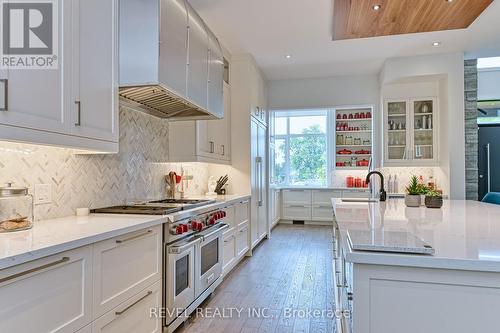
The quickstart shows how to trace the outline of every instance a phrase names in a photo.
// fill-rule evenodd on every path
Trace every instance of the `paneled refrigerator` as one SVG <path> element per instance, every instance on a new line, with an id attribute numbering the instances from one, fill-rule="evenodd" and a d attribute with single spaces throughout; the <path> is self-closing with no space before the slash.
<path id="1" fill-rule="evenodd" d="M 268 160 L 267 151 L 267 127 L 265 123 L 257 119 L 252 116 L 251 123 L 251 193 L 252 197 L 251 212 L 251 238 L 252 248 L 268 235 L 269 231 L 269 227 L 267 210 L 268 204 L 268 169 L 267 164 Z"/>

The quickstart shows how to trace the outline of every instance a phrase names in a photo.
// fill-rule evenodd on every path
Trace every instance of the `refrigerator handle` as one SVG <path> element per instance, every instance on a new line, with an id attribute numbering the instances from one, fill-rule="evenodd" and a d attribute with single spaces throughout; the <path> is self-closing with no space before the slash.
<path id="1" fill-rule="evenodd" d="M 256 157 L 256 174 L 259 176 L 257 176 L 258 198 L 257 203 L 259 207 L 261 207 L 263 203 L 262 200 L 262 158 L 260 157 Z"/>
<path id="2" fill-rule="evenodd" d="M 488 184 L 487 182 L 488 193 L 491 192 L 491 185 L 490 168 L 490 145 L 489 142 L 486 146 L 487 160 L 487 172 Z"/>

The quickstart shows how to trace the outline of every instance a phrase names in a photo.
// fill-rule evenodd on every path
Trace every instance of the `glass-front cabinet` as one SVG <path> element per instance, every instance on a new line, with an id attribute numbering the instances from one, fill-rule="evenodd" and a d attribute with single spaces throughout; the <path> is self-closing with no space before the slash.
<path id="1" fill-rule="evenodd" d="M 436 130 L 437 126 L 437 99 L 433 97 L 429 98 L 399 99 L 386 100 L 384 108 L 384 165 L 388 166 L 393 165 L 398 165 L 402 166 L 407 165 L 413 166 L 426 165 L 433 165 L 437 163 L 437 150 L 438 146 Z"/>

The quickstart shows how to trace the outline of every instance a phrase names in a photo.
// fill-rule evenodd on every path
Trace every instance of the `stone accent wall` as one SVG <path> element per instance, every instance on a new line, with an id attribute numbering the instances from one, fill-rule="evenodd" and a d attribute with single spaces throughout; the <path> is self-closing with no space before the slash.
<path id="1" fill-rule="evenodd" d="M 478 86 L 477 63 L 477 59 L 473 59 L 464 61 L 464 72 L 465 90 L 464 94 L 465 98 L 465 156 L 466 188 L 466 200 L 478 200 L 478 136 L 477 113 L 477 93 Z"/>

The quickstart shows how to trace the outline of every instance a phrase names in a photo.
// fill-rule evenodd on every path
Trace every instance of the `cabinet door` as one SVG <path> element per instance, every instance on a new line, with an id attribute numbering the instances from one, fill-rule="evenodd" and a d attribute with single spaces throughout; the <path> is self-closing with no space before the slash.
<path id="1" fill-rule="evenodd" d="M 0 332 L 28 333 L 39 332 L 74 332 L 92 321 L 92 249 L 88 246 L 33 261 L 0 271 Z"/>
<path id="2" fill-rule="evenodd" d="M 210 121 L 206 120 L 197 120 L 196 123 L 196 145 L 197 155 L 210 158 L 213 158 L 215 154 L 215 143 L 214 139 L 210 137 L 210 134 L 214 132 L 211 130 L 209 125 Z"/>
<path id="3" fill-rule="evenodd" d="M 236 259 L 236 242 L 235 229 L 233 229 L 224 235 L 223 240 L 224 244 L 223 245 L 223 275 L 227 274 L 233 266 Z"/>
<path id="4" fill-rule="evenodd" d="M 283 190 L 283 203 L 286 204 L 297 204 L 310 205 L 311 203 L 311 190 Z"/>
<path id="5" fill-rule="evenodd" d="M 230 160 L 230 114 L 229 110 L 230 106 L 230 87 L 224 82 L 224 108 L 228 110 L 224 114 L 224 119 L 205 121 L 206 125 L 206 132 L 208 145 L 207 148 L 210 153 L 211 151 L 211 157 L 223 160 Z"/>
<path id="6" fill-rule="evenodd" d="M 223 118 L 225 116 L 225 112 L 223 90 L 224 59 L 220 45 L 217 39 L 213 33 L 207 29 L 208 33 L 209 60 L 208 69 L 208 110 L 213 114 L 219 118 Z"/>
<path id="7" fill-rule="evenodd" d="M 167 1 L 161 1 L 160 48 L 161 58 L 166 60 L 159 63 L 159 70 L 160 82 L 164 82 L 172 89 L 181 96 L 187 96 L 187 77 L 188 17 L 185 1 L 181 0 L 171 0 Z"/>
<path id="8" fill-rule="evenodd" d="M 275 200 L 274 207 L 274 220 L 276 224 L 281 218 L 281 193 L 278 189 L 278 191 L 275 191 L 275 195 L 274 202 Z"/>
<path id="9" fill-rule="evenodd" d="M 160 310 L 162 303 L 161 280 L 141 291 L 125 301 L 98 319 L 93 324 L 93 333 L 122 333 L 126 332 L 143 333 L 162 333 L 162 328 L 160 316 L 151 315 L 152 311 L 158 311 L 155 313 L 160 314 Z"/>
<path id="10" fill-rule="evenodd" d="M 71 61 L 72 40 L 70 32 L 71 28 L 71 13 L 71 1 L 58 1 L 53 4 L 58 5 L 57 18 L 59 32 L 57 41 L 54 46 L 58 45 L 58 54 L 59 60 L 57 69 L 12 69 L 0 71 L 0 124 L 52 132 L 68 134 L 70 130 L 70 124 L 67 115 L 70 109 L 71 77 Z M 32 139 L 36 143 L 36 138 Z"/>
<path id="11" fill-rule="evenodd" d="M 410 151 L 411 149 L 411 138 L 409 132 L 411 129 L 411 120 L 409 108 L 409 102 L 406 100 L 388 100 L 385 104 L 384 116 L 385 160 L 386 163 L 403 164 L 408 164 L 408 161 L 411 157 Z"/>
<path id="12" fill-rule="evenodd" d="M 187 1 L 186 4 L 188 11 L 188 66 L 187 89 L 187 95 L 191 102 L 192 102 L 203 108 L 207 108 L 208 94 L 208 83 L 207 79 L 208 75 L 208 36 L 203 22 L 199 16 L 190 5 Z"/>
<path id="13" fill-rule="evenodd" d="M 74 94 L 72 120 L 72 134 L 79 136 L 107 141 L 118 142 L 118 90 L 118 0 L 74 0 L 73 30 L 75 47 L 74 62 Z"/>
<path id="14" fill-rule="evenodd" d="M 155 227 L 125 235 L 101 242 L 94 245 L 94 314 L 96 318 L 104 314 L 152 283 L 160 279 L 162 275 L 162 230 L 160 225 Z"/>
<path id="15" fill-rule="evenodd" d="M 435 98 L 421 99 L 411 100 L 413 129 L 411 155 L 415 163 L 424 162 L 429 162 L 434 161 L 437 157 L 437 149 L 436 122 L 438 118 L 436 108 L 437 104 Z"/>
<path id="16" fill-rule="evenodd" d="M 239 226 L 236 235 L 236 253 L 238 258 L 239 258 L 245 255 L 245 254 L 249 249 L 249 244 L 248 240 L 249 234 L 249 229 L 248 222 L 246 222 Z"/>
<path id="17" fill-rule="evenodd" d="M 235 206 L 235 214 L 236 224 L 239 225 L 244 224 L 242 223 L 248 222 L 249 216 L 249 210 L 248 212 L 249 206 L 249 201 L 246 201 L 238 203 Z"/>

